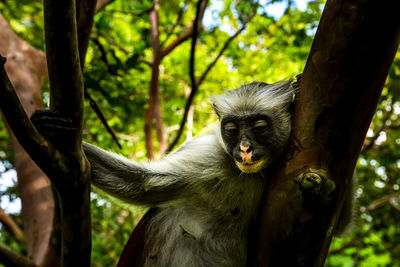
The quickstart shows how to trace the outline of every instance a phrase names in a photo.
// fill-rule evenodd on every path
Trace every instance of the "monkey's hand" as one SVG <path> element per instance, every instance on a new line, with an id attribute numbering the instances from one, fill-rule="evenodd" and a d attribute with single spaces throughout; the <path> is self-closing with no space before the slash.
<path id="1" fill-rule="evenodd" d="M 308 169 L 299 175 L 296 181 L 299 185 L 300 189 L 303 193 L 304 198 L 312 202 L 317 202 L 323 204 L 329 204 L 331 200 L 331 194 L 335 188 L 335 184 L 332 180 L 328 178 L 326 172 L 320 170 Z"/>
<path id="2" fill-rule="evenodd" d="M 62 115 L 58 111 L 52 110 L 38 110 L 31 116 L 31 120 L 37 130 L 49 141 L 54 144 L 59 144 L 63 146 L 67 145 L 64 141 L 72 139 L 70 137 L 74 135 L 76 130 L 74 127 L 71 119 L 60 116 Z"/>

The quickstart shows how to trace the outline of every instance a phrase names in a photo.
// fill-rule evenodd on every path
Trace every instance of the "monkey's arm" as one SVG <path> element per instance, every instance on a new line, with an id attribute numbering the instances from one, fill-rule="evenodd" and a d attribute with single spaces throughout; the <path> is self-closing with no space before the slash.
<path id="1" fill-rule="evenodd" d="M 88 143 L 83 143 L 83 147 L 86 155 L 91 165 L 91 179 L 93 184 L 110 194 L 129 202 L 145 205 L 156 205 L 165 202 L 188 196 L 194 192 L 193 188 L 204 181 L 208 180 L 218 175 L 218 170 L 214 167 L 212 162 L 216 161 L 214 157 L 216 148 L 212 141 L 214 138 L 211 134 L 209 137 L 201 137 L 183 146 L 179 151 L 172 154 L 161 161 L 140 164 L 104 150 Z"/>
<path id="2" fill-rule="evenodd" d="M 179 198 L 187 185 L 177 177 L 173 177 L 166 172 L 153 170 L 146 166 L 128 160 L 122 157 L 104 150 L 88 143 L 83 143 L 85 153 L 91 165 L 91 183 L 110 194 L 126 201 L 138 204 L 153 205 L 169 200 Z"/>

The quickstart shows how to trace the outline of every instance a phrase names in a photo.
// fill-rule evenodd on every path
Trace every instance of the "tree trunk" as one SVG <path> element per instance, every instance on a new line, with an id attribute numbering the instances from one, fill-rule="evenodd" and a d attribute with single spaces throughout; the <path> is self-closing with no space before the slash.
<path id="1" fill-rule="evenodd" d="M 331 240 L 362 144 L 379 99 L 380 94 L 399 43 L 400 33 L 400 21 L 397 16 L 400 5 L 398 0 L 387 1 L 383 4 L 372 0 L 347 1 L 343 0 L 328 0 L 309 55 L 300 85 L 300 90 L 294 113 L 293 132 L 286 158 L 275 170 L 269 170 L 270 176 L 266 173 L 269 183 L 266 190 L 261 211 L 257 241 L 256 257 L 251 257 L 254 266 L 323 266 Z M 331 196 L 331 202 L 325 206 L 315 198 L 311 203 L 299 189 L 301 178 L 309 175 L 315 178 L 315 187 L 324 187 L 325 176 L 336 183 L 336 189 Z"/>

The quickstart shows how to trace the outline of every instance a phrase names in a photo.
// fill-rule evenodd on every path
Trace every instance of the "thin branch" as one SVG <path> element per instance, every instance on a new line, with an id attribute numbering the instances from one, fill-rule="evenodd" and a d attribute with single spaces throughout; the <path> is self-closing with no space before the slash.
<path id="1" fill-rule="evenodd" d="M 85 92 L 85 98 L 86 96 L 89 100 L 90 104 L 92 108 L 103 124 L 108 133 L 110 134 L 117 145 L 121 150 L 122 148 L 122 147 L 117 138 L 111 127 L 109 125 L 107 121 L 102 112 L 95 101 L 87 91 L 86 89 Z"/>
<path id="2" fill-rule="evenodd" d="M 388 126 L 388 121 L 390 120 L 390 116 L 394 113 L 393 112 L 394 109 L 392 105 L 390 111 L 387 112 L 382 120 L 382 123 L 379 129 L 380 130 L 377 130 L 375 135 L 366 142 L 364 144 L 360 153 L 364 154 L 365 153 L 374 146 L 376 141 L 380 135 L 381 132 L 385 131 Z"/>
<path id="3" fill-rule="evenodd" d="M 105 64 L 109 73 L 116 76 L 122 77 L 122 75 L 117 72 L 110 64 L 107 58 L 107 53 L 104 47 L 96 36 L 91 36 L 90 39 L 95 43 L 99 50 L 101 54 L 101 58 L 102 60 Z"/>
<path id="4" fill-rule="evenodd" d="M 174 50 L 174 49 L 189 38 L 194 32 L 194 25 L 197 25 L 196 31 L 198 32 L 200 30 L 201 24 L 202 19 L 208 2 L 208 0 L 199 0 L 198 5 L 197 3 L 196 18 L 198 15 L 198 18 L 194 20 L 193 21 L 192 25 L 191 25 L 180 35 L 174 40 L 166 47 L 162 49 L 162 51 L 161 56 L 164 57 Z"/>
<path id="5" fill-rule="evenodd" d="M 149 14 L 154 7 L 154 5 L 153 5 L 148 8 L 141 11 L 134 11 L 120 10 L 112 9 L 107 11 L 113 12 L 125 14 L 131 15 L 137 17 L 144 16 L 142 15 Z"/>
<path id="6" fill-rule="evenodd" d="M 183 129 L 187 119 L 188 111 L 190 107 L 193 100 L 194 96 L 197 91 L 198 87 L 197 88 L 196 81 L 194 72 L 195 66 L 195 49 L 197 41 L 198 33 L 198 27 L 194 27 L 193 30 L 191 46 L 189 68 L 190 77 L 192 89 L 185 106 L 185 112 L 181 122 L 179 130 L 176 136 L 169 146 L 166 153 L 170 152 L 177 143 L 183 131 Z M 203 3 L 203 0 L 199 0 L 197 4 L 196 15 L 192 25 L 198 25 L 200 17 L 201 10 L 201 6 Z"/>
<path id="7" fill-rule="evenodd" d="M 127 55 L 131 55 L 133 53 L 129 51 L 128 50 L 118 43 L 112 38 L 99 32 L 94 31 L 96 32 L 94 32 L 96 35 L 89 37 L 92 39 L 99 39 L 99 37 L 101 37 L 105 39 L 111 44 L 118 48 L 121 51 Z"/>
<path id="8" fill-rule="evenodd" d="M 244 23 L 240 29 L 236 31 L 234 35 L 227 39 L 223 46 L 214 60 L 208 65 L 206 69 L 203 73 L 199 79 L 197 83 L 197 86 L 200 86 L 202 84 L 209 72 L 213 67 L 219 59 L 223 54 L 224 52 L 228 47 L 231 42 L 246 28 L 247 24 L 251 19 Z M 253 15 L 251 18 L 252 18 L 255 16 Z"/>
<path id="9" fill-rule="evenodd" d="M 0 208 L 0 221 L 4 226 L 7 231 L 12 234 L 17 241 L 18 243 L 22 244 L 23 242 L 24 236 L 22 231 L 20 228 L 14 221 L 11 217 L 11 216 L 7 214 L 4 210 Z"/>
<path id="10" fill-rule="evenodd" d="M 229 38 L 226 41 L 216 57 L 207 67 L 194 87 L 192 85 L 192 89 L 186 103 L 183 117 L 181 121 L 179 129 L 176 135 L 167 150 L 167 152 L 171 152 L 172 150 L 179 140 L 179 139 L 182 134 L 190 108 L 192 104 L 194 97 L 198 90 L 198 87 L 202 84 L 209 72 L 213 67 L 222 55 L 232 41 L 245 29 L 247 25 L 252 19 L 256 13 L 256 7 L 259 5 L 256 3 L 253 8 L 252 12 L 247 20 L 243 23 L 242 27 L 238 30 Z M 191 62 L 195 60 L 191 56 Z M 192 77 L 192 72 L 191 75 Z"/>
<path id="11" fill-rule="evenodd" d="M 256 11 L 258 6 L 258 2 L 254 4 L 252 11 L 249 16 L 243 23 L 242 27 L 238 30 L 232 36 L 226 40 L 223 46 L 217 56 L 207 67 L 199 79 L 196 86 L 200 86 L 202 84 L 209 72 L 223 54 L 224 52 L 228 47 L 231 42 L 244 30 L 249 22 L 253 19 L 256 14 Z"/>
<path id="12" fill-rule="evenodd" d="M 388 203 L 394 207 L 396 209 L 400 211 L 399 208 L 400 193 L 394 193 L 392 194 L 386 195 L 374 201 L 366 207 L 366 210 L 371 211 L 376 209 L 382 206 L 387 203 Z"/>
<path id="13" fill-rule="evenodd" d="M 7 267 L 38 267 L 38 266 L 24 257 L 21 256 L 12 251 L 8 248 L 6 247 L 2 244 L 0 244 L 0 263 L 4 264 Z"/>
<path id="14" fill-rule="evenodd" d="M 166 34 L 166 38 L 165 39 L 161 44 L 162 48 L 164 45 L 169 39 L 174 32 L 176 27 L 180 24 L 181 20 L 182 20 L 184 11 L 187 6 L 187 0 L 186 0 L 183 5 L 181 9 L 179 11 L 176 22 L 175 23 L 171 28 Z"/>
<path id="15" fill-rule="evenodd" d="M 348 248 L 355 246 L 359 246 L 361 242 L 360 238 L 359 237 L 355 237 L 357 238 L 354 238 L 340 247 L 340 248 L 330 250 L 329 253 L 329 255 L 339 254 L 340 253 Z"/>
<path id="16" fill-rule="evenodd" d="M 97 36 L 93 36 L 90 38 L 97 38 L 101 37 L 105 39 L 112 45 L 113 45 L 121 51 L 127 55 L 132 55 L 133 53 L 129 51 L 121 45 L 118 43 L 113 39 L 107 36 L 102 34 L 103 33 L 97 33 Z M 138 60 L 139 62 L 144 63 L 150 67 L 152 66 L 152 62 L 147 61 L 146 59 L 141 56 L 140 56 Z"/>

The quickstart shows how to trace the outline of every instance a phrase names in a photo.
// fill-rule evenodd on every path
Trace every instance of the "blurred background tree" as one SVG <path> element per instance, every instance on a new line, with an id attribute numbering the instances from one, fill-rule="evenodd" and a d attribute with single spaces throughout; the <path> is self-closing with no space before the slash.
<path id="1" fill-rule="evenodd" d="M 190 41 L 186 35 L 193 22 L 197 1 L 137 1 L 106 0 L 98 2 L 97 11 L 86 58 L 84 78 L 86 91 L 84 136 L 87 141 L 135 160 L 159 157 L 177 133 L 190 89 L 189 65 L 190 53 Z M 213 0 L 208 3 L 204 13 L 196 47 L 196 64 L 195 75 L 199 81 L 204 76 L 191 108 L 180 143 L 211 128 L 217 119 L 212 111 L 208 100 L 210 96 L 252 81 L 273 82 L 291 77 L 302 72 L 325 2 L 321 0 L 279 0 L 263 1 Z M 392 66 L 375 116 L 372 123 L 357 166 L 358 187 L 356 192 L 357 204 L 354 226 L 345 237 L 334 239 L 326 266 L 400 266 L 400 166 L 400 53 L 398 53 Z M 132 230 L 145 210 L 125 204 L 94 188 L 92 194 L 92 213 L 93 235 L 92 266 L 111 266 L 116 264 L 122 249 Z M 0 11 L 17 35 L 39 50 L 44 50 L 42 1 L 22 0 L 18 1 L 2 0 L 0 4 Z M 21 216 L 21 206 L 18 201 L 20 193 L 17 189 L 14 159 L 15 153 L 5 125 L 0 123 L 0 206 L 19 228 L 24 229 Z M 153 114 L 150 121 L 151 128 L 157 129 L 148 141 L 144 130 L 146 111 L 150 109 L 151 78 L 154 73 L 154 59 L 157 52 L 164 56 L 159 60 L 157 77 L 159 84 L 159 117 Z M 23 242 L 1 219 L 0 242 L 22 255 L 27 255 Z M 152 46 L 151 27 L 150 18 L 156 4 L 158 8 L 158 18 L 159 46 Z M 49 90 L 45 84 L 42 95 L 46 106 L 49 101 Z M 163 55 L 179 38 L 186 38 Z M 97 110 L 90 107 L 97 106 L 104 117 L 103 122 Z M 253 15 L 252 11 L 255 3 L 259 3 Z M 104 119 L 112 130 L 107 130 Z M 161 121 L 161 132 L 157 125 Z"/>

